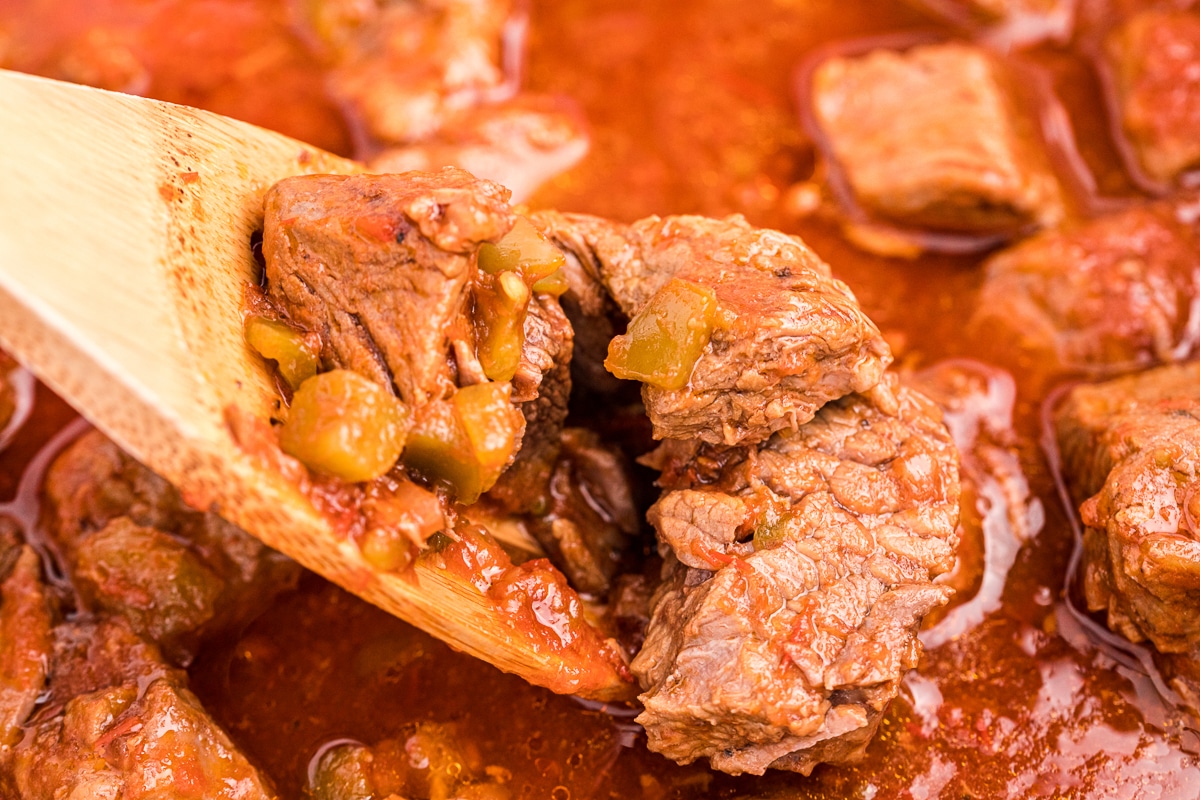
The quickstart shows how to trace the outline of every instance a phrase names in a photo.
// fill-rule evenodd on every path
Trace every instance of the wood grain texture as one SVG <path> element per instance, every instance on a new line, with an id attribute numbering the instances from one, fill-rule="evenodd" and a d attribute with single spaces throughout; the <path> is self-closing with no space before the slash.
<path id="1" fill-rule="evenodd" d="M 401 575 L 377 573 L 363 561 L 355 543 L 340 538 L 296 487 L 237 446 L 224 419 L 231 405 L 265 420 L 277 395 L 262 361 L 247 348 L 241 333 L 242 286 L 256 274 L 248 239 L 262 223 L 262 197 L 268 186 L 287 176 L 316 172 L 355 172 L 359 166 L 275 133 L 198 110 L 0 71 L 0 343 L 125 449 L 180 488 L 189 504 L 212 508 L 307 567 L 454 646 L 541 686 L 600 699 L 628 697 L 632 688 L 615 667 L 581 663 L 535 647 L 508 624 L 476 589 L 424 565 Z"/>

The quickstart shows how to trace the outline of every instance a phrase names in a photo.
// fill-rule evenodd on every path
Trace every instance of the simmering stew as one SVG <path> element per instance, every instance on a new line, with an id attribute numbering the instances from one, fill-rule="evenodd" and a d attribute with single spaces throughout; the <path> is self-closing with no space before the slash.
<path id="1" fill-rule="evenodd" d="M 549 629 L 638 683 L 641 702 L 622 705 L 551 693 L 465 656 L 306 571 L 180 495 L 89 427 L 17 365 L 4 360 L 0 442 L 0 796 L 316 798 L 789 798 L 1198 797 L 1200 790 L 1200 371 L 1192 360 L 1200 347 L 1200 9 L 1130 0 L 774 0 L 767 2 L 416 0 L 0 0 L 0 66 L 190 104 L 271 127 L 393 175 L 301 179 L 272 188 L 257 249 L 265 277 L 247 292 L 247 341 L 279 371 L 281 448 L 352 497 L 363 522 L 351 532 L 373 567 L 401 572 L 415 558 L 436 558 L 546 636 Z M 372 447 L 342 446 L 365 429 Z"/>

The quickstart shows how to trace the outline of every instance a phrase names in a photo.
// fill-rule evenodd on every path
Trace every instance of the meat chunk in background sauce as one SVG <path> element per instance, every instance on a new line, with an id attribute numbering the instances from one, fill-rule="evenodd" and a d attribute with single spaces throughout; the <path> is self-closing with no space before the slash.
<path id="1" fill-rule="evenodd" d="M 41 579 L 42 561 L 5 522 L 4 550 L 0 562 L 7 574 L 0 583 L 0 715 L 0 794 L 24 800 L 57 800 L 61 798 L 184 797 L 254 800 L 277 797 L 266 781 L 207 714 L 187 687 L 187 675 L 167 663 L 157 646 L 138 635 L 123 616 L 75 614 L 70 621 L 62 621 L 62 610 Z"/>
<path id="2" fill-rule="evenodd" d="M 48 471 L 44 491 L 47 503 L 45 527 L 87 610 L 125 618 L 137 633 L 157 643 L 176 664 L 188 665 L 202 640 L 248 623 L 281 593 L 294 587 L 301 571 L 298 565 L 213 513 L 190 509 L 172 486 L 136 461 L 97 431 L 88 431 L 57 457 Z"/>
<path id="3" fill-rule="evenodd" d="M 1022 352 L 1069 369 L 1125 368 L 1188 358 L 1200 342 L 1200 244 L 1195 225 L 1196 214 L 1193 203 L 1162 203 L 1136 206 L 1057 231 L 1041 233 L 993 256 L 985 265 L 985 277 L 973 325 L 995 332 Z"/>
<path id="4" fill-rule="evenodd" d="M 1200 362 L 1162 367 L 1099 384 L 1076 386 L 1056 411 L 1055 424 L 1063 469 L 1084 523 L 1083 586 L 1089 609 L 1107 612 L 1109 627 L 1135 642 L 1149 640 L 1160 652 L 1200 654 L 1200 509 Z"/>
<path id="5" fill-rule="evenodd" d="M 50 600 L 40 579 L 41 562 L 33 548 L 18 543 L 15 535 L 0 556 L 0 641 L 4 645 L 0 650 L 0 769 L 11 756 L 11 750 L 21 739 L 20 727 L 33 710 L 44 688 L 51 646 L 50 629 L 52 624 Z M 0 779 L 0 791 L 5 787 Z"/>
<path id="6" fill-rule="evenodd" d="M 1152 9 L 1135 14 L 1109 34 L 1104 47 L 1105 65 L 1111 76 L 1117 106 L 1113 111 L 1133 151 L 1137 166 L 1153 181 L 1169 183 L 1182 173 L 1200 165 L 1200 16 L 1193 11 Z"/>
<path id="7" fill-rule="evenodd" d="M 915 5 L 955 23 L 977 38 L 1002 50 L 1039 43 L 1048 40 L 1062 45 L 1070 40 L 1075 20 L 1076 0 L 909 0 Z"/>
<path id="8" fill-rule="evenodd" d="M 589 146 L 586 124 L 579 110 L 564 98 L 533 96 L 519 96 L 503 104 L 472 107 L 456 113 L 445 121 L 444 127 L 429 139 L 407 145 L 388 148 L 368 160 L 368 169 L 378 173 L 399 173 L 417 170 L 428 171 L 449 165 L 459 167 L 480 178 L 492 180 L 512 191 L 513 202 L 525 202 L 544 182 L 569 169 L 585 155 Z"/>
<path id="9" fill-rule="evenodd" d="M 656 592 L 645 644 L 631 666 L 644 690 L 641 716 L 651 749 L 685 764 L 706 756 L 715 770 L 760 774 L 769 767 L 808 773 L 819 763 L 847 764 L 860 759 L 904 673 L 916 664 L 922 648 L 915 635 L 924 615 L 946 602 L 952 590 L 932 581 L 955 564 L 959 489 L 956 452 L 935 405 L 888 374 L 873 391 L 832 402 L 796 432 L 779 433 L 764 444 L 737 448 L 669 442 L 655 456 L 666 492 L 648 513 L 667 561 L 665 582 Z"/>
<path id="10" fill-rule="evenodd" d="M 1049 168 L 1034 124 L 1018 111 L 1010 87 L 1013 78 L 987 49 L 959 43 L 918 46 L 903 52 L 877 50 L 858 57 L 833 57 L 815 68 L 811 90 L 813 113 L 830 153 L 858 203 L 870 214 L 910 226 L 965 232 L 1004 233 L 1056 224 L 1064 214 L 1059 184 Z"/>
<path id="11" fill-rule="evenodd" d="M 506 77 L 502 59 L 514 4 L 506 0 L 415 0 L 392 0 L 364 3 L 353 0 L 317 0 L 300 4 L 302 29 L 328 53 L 334 65 L 329 81 L 333 94 L 344 102 L 351 117 L 375 139 L 402 144 L 427 137 L 442 127 L 446 117 L 501 91 Z"/>
<path id="12" fill-rule="evenodd" d="M 107 621 L 62 623 L 54 629 L 55 646 L 50 662 L 50 694 L 28 723 L 26 736 L 12 756 L 11 780 L 21 800 L 58 800 L 62 798 L 154 797 L 265 800 L 277 797 L 268 783 L 203 709 L 198 699 L 188 690 L 186 674 L 167 666 L 157 648 L 141 639 L 118 617 Z"/>
<path id="13" fill-rule="evenodd" d="M 537 212 L 531 219 L 611 294 L 627 317 L 636 318 L 674 278 L 711 293 L 715 304 L 710 334 L 682 389 L 643 384 L 643 398 L 656 438 L 693 439 L 730 445 L 763 441 L 777 431 L 797 429 L 828 401 L 873 387 L 892 357 L 877 329 L 861 310 L 853 294 L 801 240 L 776 231 L 754 228 L 739 216 L 720 220 L 696 216 L 650 217 L 627 226 L 584 215 Z"/>

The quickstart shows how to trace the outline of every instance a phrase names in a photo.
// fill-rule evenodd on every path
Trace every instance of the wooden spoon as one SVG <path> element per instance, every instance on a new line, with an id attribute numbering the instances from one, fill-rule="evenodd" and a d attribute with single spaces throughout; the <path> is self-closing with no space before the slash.
<path id="1" fill-rule="evenodd" d="M 574 647 L 541 647 L 472 584 L 420 559 L 402 574 L 376 572 L 291 481 L 238 445 L 227 421 L 229 408 L 265 420 L 278 396 L 263 361 L 249 350 L 242 337 L 242 288 L 257 272 L 248 241 L 262 223 L 262 197 L 268 187 L 282 178 L 305 173 L 362 171 L 360 166 L 279 134 L 194 109 L 0 70 L 0 343 L 107 435 L 178 488 L 192 506 L 215 510 L 270 545 L 356 594 L 458 648 L 541 686 L 603 700 L 629 697 L 633 688 L 619 659 L 596 659 Z"/>

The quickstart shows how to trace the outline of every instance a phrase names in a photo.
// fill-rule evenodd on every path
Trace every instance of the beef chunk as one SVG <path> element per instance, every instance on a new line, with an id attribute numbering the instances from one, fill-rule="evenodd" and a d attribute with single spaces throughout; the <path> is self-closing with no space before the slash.
<path id="1" fill-rule="evenodd" d="M 1190 11 L 1147 10 L 1133 16 L 1109 34 L 1104 52 L 1117 99 L 1116 115 L 1136 155 L 1138 166 L 1153 180 L 1165 182 L 1200 164 L 1200 15 Z"/>
<path id="2" fill-rule="evenodd" d="M 552 561 L 564 571 L 574 588 L 585 593 L 600 595 L 607 593 L 628 540 L 639 528 L 638 514 L 633 502 L 628 466 L 617 450 L 603 445 L 594 433 L 580 428 L 568 428 L 562 432 L 562 448 L 545 491 L 544 510 L 532 520 L 531 530 L 546 550 Z"/>
<path id="3" fill-rule="evenodd" d="M 94 430 L 81 437 L 59 455 L 47 473 L 45 492 L 48 502 L 46 526 L 88 609 L 125 617 L 139 633 L 160 644 L 176 662 L 187 664 L 201 639 L 219 632 L 232 630 L 252 619 L 279 593 L 292 587 L 299 576 L 299 566 L 213 513 L 190 510 L 175 489 Z"/>
<path id="4" fill-rule="evenodd" d="M 159 647 L 136 633 L 125 618 L 118 616 L 82 618 L 56 625 L 51 632 L 52 650 L 49 665 L 49 689 L 34 719 L 42 720 L 58 715 L 73 698 L 129 684 L 147 685 L 151 681 L 166 677 L 177 683 L 186 680 L 185 673 L 167 663 Z"/>
<path id="5" fill-rule="evenodd" d="M 905 224 L 957 231 L 1010 232 L 1030 226 L 1048 226 L 1058 222 L 1063 212 L 1059 186 L 1046 164 L 1031 123 L 1015 110 L 1005 71 L 985 49 L 958 43 L 919 46 L 902 53 L 879 49 L 861 57 L 835 57 L 821 64 L 814 73 L 812 89 L 815 118 L 857 202 L 873 214 Z"/>
<path id="6" fill-rule="evenodd" d="M 1200 291 L 1200 245 L 1189 209 L 1164 203 L 1138 206 L 1063 230 L 1043 233 L 1004 251 L 989 260 L 975 321 L 1038 357 L 1049 357 L 1068 368 L 1127 367 L 1186 358 L 1195 348 L 1200 327 L 1196 304 Z"/>
<path id="7" fill-rule="evenodd" d="M 694 216 L 650 217 L 627 226 L 590 217 L 543 212 L 533 218 L 561 246 L 571 248 L 576 261 L 599 278 L 626 315 L 633 318 L 672 277 L 713 290 L 717 302 L 712 334 L 692 371 L 689 383 L 681 390 L 644 385 L 643 398 L 657 438 L 695 439 L 726 444 L 762 441 L 775 432 L 803 425 L 826 401 L 874 387 L 891 356 L 876 327 L 861 310 L 849 288 L 831 276 L 829 267 L 798 239 L 775 231 L 754 228 L 739 216 L 718 220 Z"/>
<path id="8" fill-rule="evenodd" d="M 437 131 L 454 112 L 481 102 L 500 91 L 505 77 L 501 62 L 504 46 L 513 47 L 514 41 L 503 42 L 513 4 L 507 0 L 396 0 L 365 3 L 354 0 L 319 0 L 300 5 L 308 32 L 323 45 L 335 64 L 329 87 L 374 138 L 387 142 L 403 143 L 422 139 Z"/>
<path id="9" fill-rule="evenodd" d="M 589 142 L 582 114 L 563 98 L 521 95 L 504 104 L 472 107 L 456 113 L 446 119 L 440 132 L 431 139 L 408 145 L 386 149 L 367 163 L 372 172 L 397 173 L 415 170 L 430 171 L 446 166 L 459 167 L 478 177 L 494 181 L 512 191 L 513 202 L 526 202 L 541 185 L 575 165 L 587 153 Z"/>
<path id="10" fill-rule="evenodd" d="M 157 797 L 244 800 L 275 798 L 267 782 L 235 747 L 224 732 L 209 718 L 194 695 L 178 682 L 166 677 L 153 680 L 143 691 L 134 682 L 78 696 L 68 702 L 62 714 L 37 725 L 16 754 L 14 776 L 21 797 L 30 800 L 57 800 L 61 798 Z"/>
<path id="11" fill-rule="evenodd" d="M 574 336 L 572 327 L 556 299 L 549 295 L 542 294 L 533 296 L 524 324 L 524 341 L 521 358 L 512 381 L 513 399 L 525 417 L 526 426 L 516 458 L 489 492 L 489 497 L 498 501 L 508 513 L 528 513 L 543 505 L 551 475 L 558 457 L 563 424 L 566 418 L 571 390 L 571 362 Z"/>
<path id="12" fill-rule="evenodd" d="M 1084 523 L 1083 582 L 1089 609 L 1107 611 L 1109 627 L 1135 642 L 1148 639 L 1163 653 L 1200 652 L 1200 503 L 1200 363 L 1162 367 L 1100 384 L 1076 386 L 1054 416 L 1063 467 Z"/>
<path id="13" fill-rule="evenodd" d="M 575 332 L 574 350 L 571 365 L 572 380 L 593 395 L 610 395 L 619 391 L 622 383 L 604 368 L 610 342 L 627 321 L 600 279 L 601 264 L 589 241 L 589 236 L 594 241 L 606 235 L 610 223 L 598 218 L 580 215 L 540 212 L 533 216 L 535 223 L 564 254 L 567 263 L 563 269 L 569 289 L 559 300 Z"/>
<path id="14" fill-rule="evenodd" d="M 51 648 L 50 628 L 51 624 L 50 605 L 40 578 L 40 560 L 30 547 L 22 546 L 13 566 L 0 585 L 0 656 L 0 767 L 4 766 L 10 748 L 20 740 L 20 728 L 32 710 L 44 687 Z"/>
<path id="15" fill-rule="evenodd" d="M 347 368 L 393 389 L 411 408 L 448 396 L 458 383 L 453 367 L 472 375 L 471 384 L 481 380 L 464 311 L 474 270 L 473 257 L 479 243 L 499 240 L 515 223 L 504 188 L 451 168 L 435 173 L 376 176 L 304 176 L 281 181 L 266 196 L 263 246 L 269 294 L 301 328 L 321 335 L 323 366 Z"/>
<path id="16" fill-rule="evenodd" d="M 950 590 L 931 581 L 954 565 L 959 488 L 955 450 L 936 406 L 889 375 L 868 394 L 851 395 L 826 405 L 811 422 L 757 446 L 728 449 L 672 441 L 654 455 L 667 491 L 649 512 L 667 560 L 664 583 L 656 592 L 645 644 L 631 666 L 644 690 L 641 716 L 651 749 L 684 763 L 706 756 L 716 770 L 761 774 L 768 766 L 809 773 L 818 762 L 847 763 L 859 758 L 906 670 L 915 666 L 921 649 L 915 634 L 924 614 L 947 601 Z"/>
<path id="17" fill-rule="evenodd" d="M 118 517 L 81 542 L 73 571 L 74 580 L 87 606 L 95 611 L 124 615 L 138 632 L 169 648 L 179 639 L 201 628 L 215 616 L 217 601 L 225 587 L 222 578 L 188 545 L 152 527 L 138 526 L 126 517 Z"/>
<path id="18" fill-rule="evenodd" d="M 207 714 L 186 686 L 186 673 L 167 665 L 156 646 L 139 637 L 122 617 L 93 620 L 78 620 L 57 625 L 51 633 L 52 649 L 42 662 L 49 667 L 48 689 L 28 725 L 21 746 L 14 751 L 10 771 L 17 796 L 26 800 L 142 797 L 255 799 L 276 797 L 270 787 Z"/>
<path id="19" fill-rule="evenodd" d="M 355 177 L 317 176 L 282 181 L 268 194 L 263 244 L 269 295 L 292 321 L 321 337 L 323 366 L 347 368 L 389 387 L 420 417 L 421 408 L 450 397 L 459 387 L 487 381 L 476 351 L 475 333 L 483 273 L 475 266 L 479 245 L 500 240 L 515 223 L 506 189 L 453 168 L 434 173 Z M 543 492 L 553 465 L 569 396 L 573 329 L 554 296 L 538 292 L 523 312 L 521 357 L 511 381 L 513 401 L 522 412 L 525 428 L 516 460 L 494 495 L 509 512 L 524 512 Z"/>

